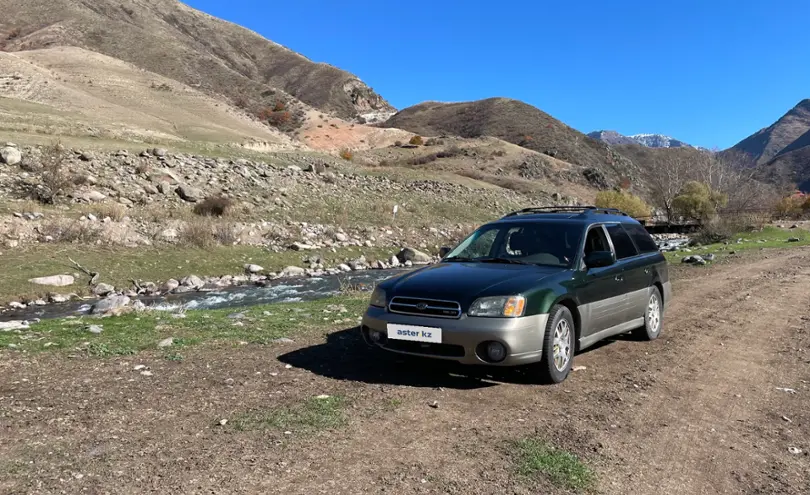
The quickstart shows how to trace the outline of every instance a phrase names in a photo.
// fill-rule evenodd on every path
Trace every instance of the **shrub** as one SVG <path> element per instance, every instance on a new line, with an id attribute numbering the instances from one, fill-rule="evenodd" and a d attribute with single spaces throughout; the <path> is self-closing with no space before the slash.
<path id="1" fill-rule="evenodd" d="M 423 139 L 420 135 L 415 135 L 409 140 L 409 144 L 419 146 L 423 144 Z"/>
<path id="2" fill-rule="evenodd" d="M 674 210 L 685 217 L 697 220 L 701 220 L 705 221 L 716 216 L 718 208 L 725 206 L 728 202 L 728 195 L 714 190 L 707 184 L 695 181 L 691 181 L 686 183 L 677 196 L 673 200 L 673 206 Z"/>
<path id="3" fill-rule="evenodd" d="M 774 216 L 777 218 L 795 218 L 800 216 L 810 205 L 807 201 L 803 201 L 803 198 L 791 196 L 780 199 L 774 206 Z"/>
<path id="4" fill-rule="evenodd" d="M 96 216 L 101 219 L 108 217 L 113 221 L 120 222 L 127 215 L 127 211 L 126 207 L 118 203 L 101 203 L 91 206 L 88 210 Z"/>
<path id="5" fill-rule="evenodd" d="M 595 206 L 602 208 L 615 208 L 620 210 L 635 218 L 647 218 L 651 216 L 652 212 L 652 208 L 639 197 L 629 193 L 621 191 L 610 190 L 597 193 L 595 202 Z"/>
<path id="6" fill-rule="evenodd" d="M 444 145 L 444 140 L 435 138 L 429 138 L 425 143 L 426 146 L 431 146 Z"/>
<path id="7" fill-rule="evenodd" d="M 344 160 L 351 161 L 353 158 L 353 154 L 350 150 L 346 149 L 344 149 L 340 151 L 340 157 L 344 159 Z"/>
<path id="8" fill-rule="evenodd" d="M 286 109 L 284 103 L 280 101 L 276 101 L 276 102 L 273 109 L 276 112 L 281 112 L 285 110 Z"/>
<path id="9" fill-rule="evenodd" d="M 97 224 L 75 220 L 55 220 L 45 223 L 39 227 L 40 234 L 44 237 L 50 237 L 53 242 L 80 243 L 86 244 L 95 243 L 101 239 L 102 234 L 100 226 Z"/>
<path id="10" fill-rule="evenodd" d="M 46 204 L 53 204 L 57 196 L 61 194 L 69 191 L 74 184 L 74 178 L 70 173 L 65 164 L 65 159 L 64 150 L 60 142 L 58 141 L 42 149 L 41 164 L 41 173 L 42 187 L 37 189 L 36 196 L 39 201 Z"/>
<path id="11" fill-rule="evenodd" d="M 211 196 L 200 202 L 194 206 L 193 211 L 196 215 L 210 217 L 221 217 L 227 213 L 232 206 L 232 201 L 228 198 L 220 196 Z"/>
<path id="12" fill-rule="evenodd" d="M 223 245 L 232 245 L 236 244 L 239 239 L 234 230 L 233 226 L 227 223 L 219 223 L 214 228 L 214 237 L 217 242 Z"/>
<path id="13" fill-rule="evenodd" d="M 390 163 L 386 160 L 381 160 L 378 165 L 378 166 L 382 167 L 386 167 L 390 166 Z"/>
<path id="14" fill-rule="evenodd" d="M 182 229 L 180 235 L 181 242 L 185 244 L 191 245 L 202 248 L 207 248 L 215 245 L 215 239 L 213 229 L 210 221 L 200 219 L 187 222 Z"/>

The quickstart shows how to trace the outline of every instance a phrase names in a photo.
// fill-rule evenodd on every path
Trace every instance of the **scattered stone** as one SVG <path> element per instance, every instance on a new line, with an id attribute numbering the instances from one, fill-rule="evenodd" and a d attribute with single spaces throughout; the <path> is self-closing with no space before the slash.
<path id="1" fill-rule="evenodd" d="M 285 369 L 291 369 L 292 367 L 292 365 L 288 364 L 286 364 L 285 367 Z"/>
<path id="2" fill-rule="evenodd" d="M 74 277 L 70 275 L 54 275 L 52 276 L 48 276 L 29 279 L 28 282 L 37 285 L 60 287 L 63 287 L 71 285 L 75 283 Z"/>
<path id="3" fill-rule="evenodd" d="M 584 371 L 588 368 L 585 366 L 574 366 L 573 368 L 572 366 L 572 371 L 576 372 L 577 371 Z"/>
<path id="4" fill-rule="evenodd" d="M 274 340 L 271 342 L 278 344 L 291 344 L 295 343 L 295 341 L 291 339 L 287 338 L 279 338 Z"/>
<path id="5" fill-rule="evenodd" d="M 24 309 L 28 306 L 25 304 L 17 301 L 13 301 L 8 303 L 8 306 L 13 309 Z"/>
<path id="6" fill-rule="evenodd" d="M 348 237 L 346 234 L 339 232 L 335 234 L 335 240 L 339 242 L 346 242 L 348 241 Z"/>
<path id="7" fill-rule="evenodd" d="M 393 255 L 389 261 L 389 262 L 392 268 L 395 268 L 400 266 L 400 262 L 399 258 L 395 255 L 394 256 Z"/>
<path id="8" fill-rule="evenodd" d="M 259 265 L 255 264 L 245 264 L 244 267 L 245 272 L 249 274 L 256 274 L 261 272 L 265 269 Z"/>
<path id="9" fill-rule="evenodd" d="M 53 303 L 64 303 L 69 301 L 71 297 L 71 296 L 67 295 L 57 294 L 51 294 L 49 297 L 50 302 Z"/>
<path id="10" fill-rule="evenodd" d="M 146 367 L 148 366 L 141 364 L 134 366 L 133 370 L 136 371 L 140 371 L 148 368 Z"/>
<path id="11" fill-rule="evenodd" d="M 105 200 L 106 196 L 98 191 L 93 190 L 86 193 L 82 196 L 85 201 L 92 202 L 99 202 Z"/>
<path id="12" fill-rule="evenodd" d="M 776 390 L 784 392 L 790 394 L 796 394 L 797 392 L 795 389 L 782 387 L 776 387 Z"/>
<path id="13" fill-rule="evenodd" d="M 706 260 L 702 257 L 698 255 L 691 255 L 683 258 L 681 262 L 686 264 L 705 265 L 706 265 Z"/>
<path id="14" fill-rule="evenodd" d="M 22 154 L 16 147 L 6 146 L 0 149 L 0 160 L 4 163 L 11 166 L 18 165 L 22 160 Z"/>
<path id="15" fill-rule="evenodd" d="M 162 289 L 163 291 L 170 292 L 176 289 L 180 286 L 180 282 L 175 279 L 169 279 L 163 284 Z"/>
<path id="16" fill-rule="evenodd" d="M 340 264 L 338 267 L 339 270 L 343 272 L 351 272 L 352 270 L 352 269 L 349 265 L 345 264 Z"/>
<path id="17" fill-rule="evenodd" d="M 79 154 L 79 159 L 86 162 L 89 162 L 95 159 L 94 155 L 90 152 L 83 152 Z"/>
<path id="18" fill-rule="evenodd" d="M 146 370 L 142 371 L 139 373 L 144 376 L 153 376 L 153 375 L 152 371 Z"/>
<path id="19" fill-rule="evenodd" d="M 324 394 L 314 397 L 318 400 L 325 400 L 330 398 L 331 396 L 329 395 Z"/>
<path id="20" fill-rule="evenodd" d="M 710 262 L 715 260 L 716 259 L 716 255 L 711 253 L 703 256 L 703 259 Z"/>
<path id="21" fill-rule="evenodd" d="M 802 454 L 802 449 L 795 447 L 789 447 L 788 450 L 790 454 L 797 455 Z"/>
<path id="22" fill-rule="evenodd" d="M 174 342 L 173 337 L 169 337 L 164 339 L 157 343 L 157 347 L 160 348 L 164 348 L 172 346 Z"/>
<path id="23" fill-rule="evenodd" d="M 790 243 L 800 242 L 801 240 L 800 238 L 796 237 L 791 237 L 787 239 L 787 242 Z"/>
<path id="24" fill-rule="evenodd" d="M 90 325 L 87 329 L 90 333 L 97 334 L 101 334 L 104 328 L 100 325 Z"/>
<path id="25" fill-rule="evenodd" d="M 238 320 L 243 319 L 247 316 L 244 312 L 240 312 L 238 313 L 233 313 L 228 315 L 227 318 L 230 319 Z"/>
<path id="26" fill-rule="evenodd" d="M 431 401 L 433 402 L 429 403 L 429 407 L 436 409 L 440 406 L 439 405 L 438 401 Z"/>
<path id="27" fill-rule="evenodd" d="M 160 148 L 153 148 L 155 149 L 151 150 L 151 154 L 156 157 L 162 158 L 166 156 L 168 152 L 166 149 Z"/>
<path id="28" fill-rule="evenodd" d="M 290 247 L 291 250 L 296 251 L 310 250 L 314 249 L 314 246 L 307 244 L 299 242 L 294 242 Z"/>
<path id="29" fill-rule="evenodd" d="M 118 295 L 112 295 L 98 302 L 91 307 L 90 314 L 106 314 L 127 306 L 130 304 L 131 300 L 128 296 Z"/>

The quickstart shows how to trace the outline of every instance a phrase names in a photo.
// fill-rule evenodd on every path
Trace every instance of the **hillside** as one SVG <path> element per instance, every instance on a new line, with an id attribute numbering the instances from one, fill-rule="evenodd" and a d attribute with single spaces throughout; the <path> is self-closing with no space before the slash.
<path id="1" fill-rule="evenodd" d="M 246 115 L 243 111 L 223 103 L 195 89 L 113 58 L 76 47 L 55 48 L 12 53 L 0 53 L 0 63 L 5 69 L 0 78 L 0 129 L 6 132 L 45 135 L 57 135 L 61 137 L 84 136 L 114 140 L 162 143 L 175 146 L 190 143 L 250 145 L 265 150 L 280 150 L 300 148 L 292 139 Z"/>
<path id="2" fill-rule="evenodd" d="M 595 187 L 608 187 L 615 184 L 624 176 L 637 176 L 639 171 L 629 160 L 613 151 L 608 145 L 585 135 L 536 108 L 520 101 L 503 98 L 491 98 L 472 102 L 451 103 L 426 102 L 400 111 L 382 125 L 389 127 L 395 127 L 426 136 L 454 135 L 469 138 L 492 136 L 578 166 Z"/>
<path id="3" fill-rule="evenodd" d="M 766 164 L 810 130 L 810 99 L 805 99 L 800 102 L 772 125 L 753 134 L 732 147 L 730 151 L 749 154 L 758 165 Z"/>
<path id="4" fill-rule="evenodd" d="M 220 20 L 172 0 L 0 0 L 0 48 L 8 52 L 69 45 L 89 49 L 133 64 L 141 68 L 186 84 L 209 94 L 222 95 L 253 112 L 280 100 L 287 101 L 290 95 L 310 106 L 346 119 L 391 114 L 395 110 L 382 98 L 355 76 L 326 64 L 316 63 L 245 28 Z"/>

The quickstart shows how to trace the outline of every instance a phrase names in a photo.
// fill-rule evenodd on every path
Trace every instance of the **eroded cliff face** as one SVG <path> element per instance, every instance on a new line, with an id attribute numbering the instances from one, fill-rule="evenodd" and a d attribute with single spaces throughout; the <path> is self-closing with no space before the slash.
<path id="1" fill-rule="evenodd" d="M 385 121 L 391 116 L 396 113 L 396 109 L 370 87 L 358 79 L 348 80 L 343 86 L 343 89 L 349 97 L 358 115 L 367 122 L 371 123 Z"/>

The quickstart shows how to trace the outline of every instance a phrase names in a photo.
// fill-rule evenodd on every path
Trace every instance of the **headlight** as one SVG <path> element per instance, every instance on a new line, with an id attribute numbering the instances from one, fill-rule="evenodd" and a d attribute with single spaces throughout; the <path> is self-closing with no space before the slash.
<path id="1" fill-rule="evenodd" d="M 518 317 L 523 315 L 525 308 L 525 298 L 522 296 L 498 296 L 494 297 L 487 297 L 478 299 L 472 304 L 468 312 L 468 316 L 481 317 Z"/>
<path id="2" fill-rule="evenodd" d="M 370 302 L 369 304 L 374 307 L 385 308 L 386 304 L 386 295 L 385 291 L 376 286 L 371 296 Z"/>

